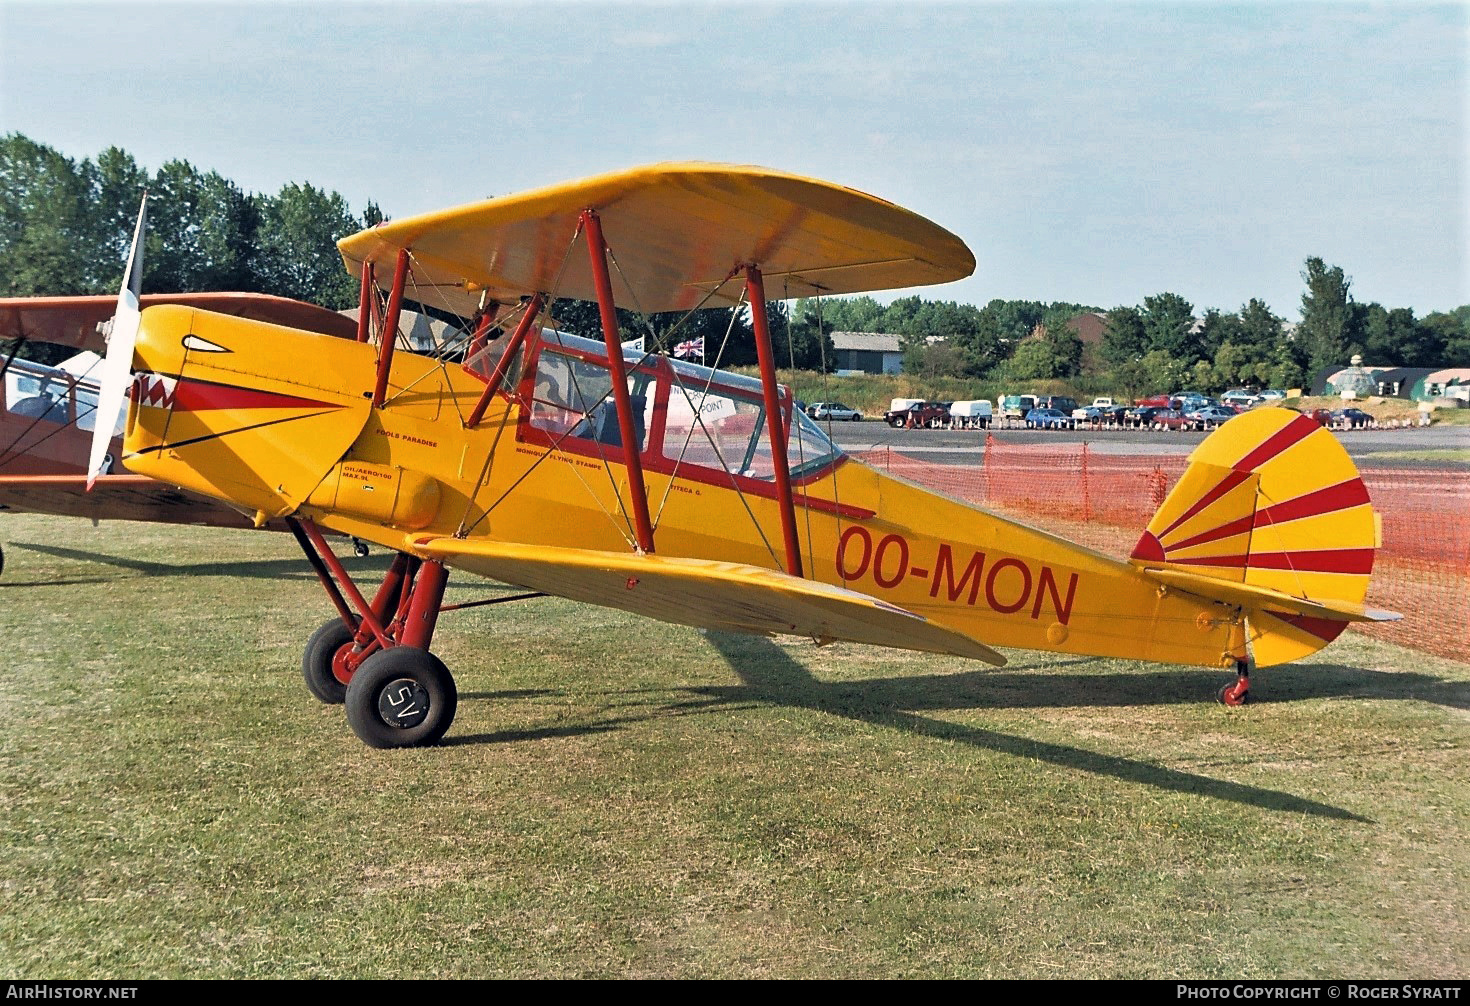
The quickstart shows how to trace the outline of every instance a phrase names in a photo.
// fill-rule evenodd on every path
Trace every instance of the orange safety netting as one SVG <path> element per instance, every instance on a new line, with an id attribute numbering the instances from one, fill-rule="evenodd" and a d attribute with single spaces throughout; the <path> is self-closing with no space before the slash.
<path id="1" fill-rule="evenodd" d="M 988 436 L 979 465 L 932 463 L 886 449 L 857 454 L 860 460 L 918 484 L 1049 531 L 1113 556 L 1127 557 L 1148 522 L 1186 466 L 1186 455 L 1103 453 L 1084 444 L 1030 445 L 1003 444 Z M 1464 659 L 1470 623 L 1470 489 L 1462 473 L 1443 468 L 1363 465 L 1359 469 L 1383 526 L 1383 545 L 1377 554 L 1368 604 L 1402 613 L 1403 621 L 1353 626 L 1369 635 L 1443 656 Z"/>

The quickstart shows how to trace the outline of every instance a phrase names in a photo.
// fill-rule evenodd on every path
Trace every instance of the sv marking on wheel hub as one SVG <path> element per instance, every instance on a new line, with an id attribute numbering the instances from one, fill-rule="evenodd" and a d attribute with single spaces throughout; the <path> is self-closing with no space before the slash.
<path id="1" fill-rule="evenodd" d="M 410 678 L 399 678 L 388 683 L 378 695 L 378 713 L 385 724 L 398 729 L 410 729 L 424 721 L 428 714 L 430 702 L 428 693 L 418 682 Z"/>

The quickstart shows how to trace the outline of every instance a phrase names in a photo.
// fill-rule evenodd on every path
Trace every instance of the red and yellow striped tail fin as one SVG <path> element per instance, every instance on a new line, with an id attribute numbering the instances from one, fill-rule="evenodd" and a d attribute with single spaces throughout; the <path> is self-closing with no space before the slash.
<path id="1" fill-rule="evenodd" d="M 1155 515 L 1132 554 L 1131 561 L 1170 586 L 1244 608 L 1248 621 L 1247 644 L 1258 667 L 1278 664 L 1309 655 L 1337 637 L 1348 622 L 1399 617 L 1363 607 L 1381 532 L 1365 486 L 1347 453 L 1333 433 L 1307 417 L 1282 407 L 1250 411 L 1226 423 L 1191 454 L 1189 467 Z"/>

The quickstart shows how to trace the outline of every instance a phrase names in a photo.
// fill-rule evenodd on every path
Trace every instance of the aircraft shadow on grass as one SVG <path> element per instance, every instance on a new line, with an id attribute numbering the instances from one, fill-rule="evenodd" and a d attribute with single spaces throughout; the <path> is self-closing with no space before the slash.
<path id="1" fill-rule="evenodd" d="M 144 576 L 234 576 L 273 580 L 285 577 L 315 579 L 315 575 L 306 560 L 300 556 L 276 559 L 196 562 L 153 562 L 98 552 L 28 542 L 11 542 L 7 547 L 59 558 L 108 566 Z M 391 553 L 381 550 L 365 558 L 341 557 L 354 574 L 381 578 L 391 563 Z M 0 581 L 0 586 L 37 586 L 91 582 L 106 582 L 107 577 L 92 576 L 84 579 L 68 578 L 23 583 Z"/>
<path id="2" fill-rule="evenodd" d="M 707 637 L 742 684 L 691 688 L 698 699 L 666 705 L 662 714 L 693 715 L 717 709 L 770 704 L 808 709 L 1162 789 L 1203 795 L 1272 811 L 1363 822 L 1372 820 L 1347 810 L 1287 793 L 1074 747 L 924 717 L 915 710 L 1001 709 L 1063 707 L 1141 706 L 1202 701 L 1222 680 L 1221 672 L 1168 670 L 1103 676 L 1048 673 L 1042 677 L 991 671 L 824 683 L 776 644 L 762 637 L 708 632 Z M 1429 701 L 1457 708 L 1470 708 L 1470 685 L 1416 673 L 1383 672 L 1333 665 L 1304 665 L 1272 668 L 1272 701 L 1295 701 L 1307 698 L 1347 697 Z M 646 711 L 587 724 L 450 737 L 441 743 L 456 745 L 526 741 L 608 732 L 650 717 Z M 463 694 L 462 700 L 537 697 L 552 693 L 547 689 Z M 1087 657 L 1060 665 L 1092 663 Z"/>
<path id="3" fill-rule="evenodd" d="M 1162 672 L 1100 678 L 1050 675 L 1038 681 L 1016 675 L 981 673 L 825 684 L 773 642 L 765 638 L 709 633 L 708 639 L 743 683 L 739 686 L 698 688 L 696 692 L 726 702 L 762 702 L 812 709 L 852 719 L 1105 776 L 1170 791 L 1194 793 L 1273 811 L 1363 822 L 1370 820 L 1344 809 L 1286 793 L 1064 745 L 923 717 L 913 709 L 1014 708 L 1067 705 L 1149 704 L 1148 694 L 1168 679 L 1195 677 L 1218 684 L 1219 673 Z M 1058 702 L 1056 697 L 1081 683 L 1096 690 L 1102 702 Z M 997 697 L 986 684 L 1003 679 Z"/>
<path id="4" fill-rule="evenodd" d="M 668 706 L 664 713 L 696 714 L 719 708 L 773 704 L 808 709 L 1172 791 L 1194 793 L 1274 811 L 1364 822 L 1371 820 L 1344 809 L 1282 792 L 1049 742 L 923 717 L 918 710 L 1139 706 L 1201 702 L 1225 679 L 1221 672 L 1168 670 L 1104 675 L 1059 674 L 1027 675 L 1022 665 L 1009 672 L 983 671 L 829 683 L 820 681 L 776 643 L 762 637 L 709 632 L 706 637 L 742 682 L 733 686 L 702 686 L 690 690 L 701 698 Z M 1427 701 L 1459 709 L 1470 708 L 1470 684 L 1413 672 L 1388 672 L 1327 664 L 1279 666 L 1269 671 L 1271 702 L 1340 697 Z M 598 723 L 445 738 L 445 744 L 501 743 L 606 732 L 649 717 L 642 713 L 605 718 Z M 465 700 L 535 697 L 550 693 L 546 690 L 524 690 L 519 693 L 466 693 Z M 1095 662 L 1090 658 L 1048 662 L 1047 668 Z"/>

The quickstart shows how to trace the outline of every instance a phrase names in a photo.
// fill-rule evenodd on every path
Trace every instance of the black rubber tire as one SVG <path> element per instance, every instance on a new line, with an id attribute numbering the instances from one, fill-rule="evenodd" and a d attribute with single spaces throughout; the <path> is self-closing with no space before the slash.
<path id="1" fill-rule="evenodd" d="M 356 633 L 339 618 L 335 618 L 321 626 L 309 637 L 303 654 L 302 673 L 307 688 L 314 697 L 326 704 L 342 704 L 345 700 L 347 687 L 336 678 L 332 671 L 333 657 L 340 648 L 351 643 Z"/>
<path id="2" fill-rule="evenodd" d="M 457 707 L 457 689 L 448 668 L 433 653 L 413 647 L 399 646 L 369 655 L 359 667 L 346 691 L 346 711 L 349 724 L 360 739 L 370 747 L 382 749 L 427 746 L 440 740 L 453 721 Z M 395 725 L 384 718 L 381 706 L 394 704 L 394 696 L 410 689 L 420 693 L 409 702 L 412 707 L 421 702 L 427 705 L 426 715 L 411 726 Z"/>

